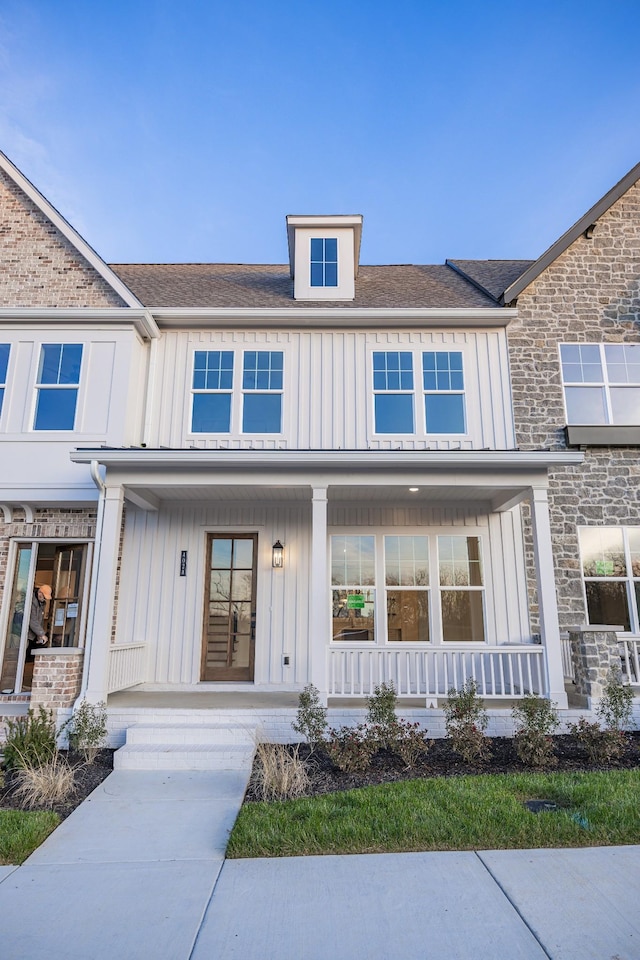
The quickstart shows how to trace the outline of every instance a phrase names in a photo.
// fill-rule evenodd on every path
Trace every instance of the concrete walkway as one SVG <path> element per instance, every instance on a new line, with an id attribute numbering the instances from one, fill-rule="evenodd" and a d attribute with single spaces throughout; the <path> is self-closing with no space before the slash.
<path id="1" fill-rule="evenodd" d="M 640 847 L 570 850 L 507 851 L 268 859 L 223 862 L 224 847 L 245 790 L 246 775 L 235 772 L 151 773 L 122 771 L 112 774 L 20 868 L 0 868 L 0 958 L 8 960 L 264 960 L 502 960 L 640 960 Z"/>

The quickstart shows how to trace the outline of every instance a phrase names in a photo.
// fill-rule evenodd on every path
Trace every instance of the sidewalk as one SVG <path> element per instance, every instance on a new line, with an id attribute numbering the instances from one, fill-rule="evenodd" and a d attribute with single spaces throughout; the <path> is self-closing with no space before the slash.
<path id="1" fill-rule="evenodd" d="M 223 862 L 223 850 L 244 793 L 246 774 L 117 772 L 111 775 L 19 869 L 0 868 L 0 955 L 3 960 L 269 960 L 573 960 L 636 960 L 640 957 L 640 847 L 569 850 L 504 851 L 267 859 Z"/>

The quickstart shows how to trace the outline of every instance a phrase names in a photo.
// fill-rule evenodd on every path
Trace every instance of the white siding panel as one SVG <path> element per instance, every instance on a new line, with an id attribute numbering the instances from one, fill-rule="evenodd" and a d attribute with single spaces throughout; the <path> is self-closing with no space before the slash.
<path id="1" fill-rule="evenodd" d="M 441 449 L 508 448 L 514 446 L 506 340 L 504 330 L 454 331 L 412 331 L 394 330 L 362 331 L 166 331 L 160 342 L 155 396 L 154 445 L 172 447 L 334 449 Z M 469 431 L 465 437 L 424 436 L 421 355 L 422 349 L 461 349 L 464 356 L 466 400 Z M 240 432 L 242 353 L 243 349 L 283 349 L 285 357 L 284 430 L 283 436 L 245 437 Z M 374 349 L 411 349 L 415 351 L 415 382 L 416 434 L 412 436 L 376 437 L 373 432 L 371 353 Z M 194 349 L 236 349 L 233 431 L 227 435 L 189 435 L 190 422 L 192 359 Z"/>

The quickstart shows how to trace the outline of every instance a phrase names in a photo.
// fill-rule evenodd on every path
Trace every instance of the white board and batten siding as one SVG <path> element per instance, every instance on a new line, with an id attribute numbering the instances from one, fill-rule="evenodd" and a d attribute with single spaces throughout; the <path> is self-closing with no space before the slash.
<path id="1" fill-rule="evenodd" d="M 434 330 L 232 331 L 188 331 L 167 329 L 159 343 L 150 446 L 220 448 L 301 449 L 512 449 L 515 445 L 510 390 L 505 330 L 438 331 Z M 425 436 L 422 420 L 421 350 L 462 351 L 464 367 L 467 433 L 461 436 Z M 243 350 L 283 350 L 284 358 L 283 430 L 279 435 L 245 436 L 238 430 Z M 416 433 L 411 435 L 375 436 L 373 419 L 372 351 L 413 350 Z M 190 433 L 194 352 L 198 350 L 235 350 L 233 403 L 236 411 L 231 433 L 216 436 Z"/>
<path id="2" fill-rule="evenodd" d="M 148 651 L 147 682 L 161 685 L 194 685 L 200 680 L 207 532 L 258 533 L 255 685 L 281 685 L 299 688 L 310 680 L 309 611 L 311 503 L 243 502 L 223 504 L 189 503 L 164 504 L 158 513 L 128 507 L 126 519 L 126 541 L 121 576 L 128 589 L 121 591 L 115 640 L 119 644 L 146 643 Z M 487 636 L 489 643 L 519 643 L 530 638 L 522 550 L 517 548 L 521 536 L 519 510 L 489 516 L 476 514 L 468 505 L 418 508 L 398 506 L 364 507 L 330 504 L 329 533 L 355 529 L 379 535 L 391 531 L 421 533 L 436 537 L 439 533 L 479 534 L 483 540 L 486 592 Z M 285 567 L 275 571 L 271 565 L 271 547 L 276 538 L 285 543 Z M 180 577 L 180 553 L 188 550 L 187 575 Z M 283 665 L 284 655 L 290 656 L 290 666 Z"/>

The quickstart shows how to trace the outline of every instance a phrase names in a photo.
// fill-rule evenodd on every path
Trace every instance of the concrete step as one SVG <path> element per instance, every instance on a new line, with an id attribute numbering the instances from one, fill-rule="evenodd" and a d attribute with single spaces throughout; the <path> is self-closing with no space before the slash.
<path id="1" fill-rule="evenodd" d="M 248 745 L 193 743 L 127 743 L 114 753 L 114 770 L 235 770 L 250 769 L 255 748 L 253 744 Z"/>
<path id="2" fill-rule="evenodd" d="M 250 725 L 240 724 L 208 723 L 210 724 L 135 724 L 126 729 L 126 744 L 198 744 L 221 745 L 229 744 L 246 746 L 255 744 L 256 727 Z"/>

